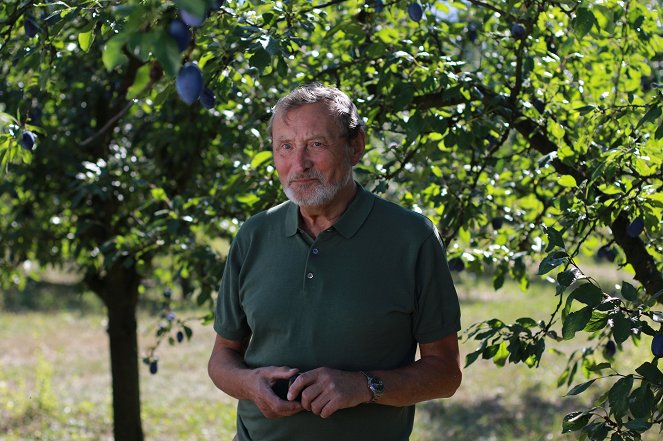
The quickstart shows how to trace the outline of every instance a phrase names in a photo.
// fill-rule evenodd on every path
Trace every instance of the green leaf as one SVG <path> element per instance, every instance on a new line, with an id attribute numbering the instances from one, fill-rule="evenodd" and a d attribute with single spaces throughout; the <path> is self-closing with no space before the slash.
<path id="1" fill-rule="evenodd" d="M 600 304 L 603 298 L 603 293 L 601 289 L 592 283 L 584 283 L 576 288 L 570 295 L 570 297 L 580 302 L 590 306 L 596 306 Z"/>
<path id="2" fill-rule="evenodd" d="M 126 44 L 128 38 L 126 34 L 119 34 L 109 40 L 104 47 L 102 55 L 102 60 L 104 65 L 109 72 L 116 67 L 124 63 L 128 60 L 126 56 L 122 51 L 123 46 Z"/>
<path id="3" fill-rule="evenodd" d="M 237 201 L 243 204 L 250 206 L 260 201 L 259 197 L 252 193 L 248 193 L 246 194 L 238 195 L 236 198 Z"/>
<path id="4" fill-rule="evenodd" d="M 198 17 L 202 17 L 206 16 L 207 12 L 208 4 L 207 0 L 175 0 L 175 4 L 180 8 Z"/>
<path id="5" fill-rule="evenodd" d="M 573 109 L 576 111 L 580 113 L 580 115 L 584 115 L 595 110 L 595 106 L 589 105 L 588 106 L 584 106 L 577 108 Z"/>
<path id="6" fill-rule="evenodd" d="M 656 405 L 655 397 L 649 384 L 643 383 L 640 387 L 634 390 L 629 399 L 629 409 L 633 416 L 637 418 L 649 418 Z"/>
<path id="7" fill-rule="evenodd" d="M 262 74 L 266 68 L 270 65 L 271 61 L 271 54 L 261 47 L 254 52 L 249 61 L 250 65 L 256 68 Z"/>
<path id="8" fill-rule="evenodd" d="M 86 32 L 82 32 L 78 34 L 78 40 L 80 48 L 85 52 L 88 52 L 95 38 L 94 29 L 93 29 Z"/>
<path id="9" fill-rule="evenodd" d="M 631 328 L 632 328 L 632 324 L 631 320 L 620 313 L 612 317 L 613 325 L 613 335 L 617 343 L 622 343 L 630 337 L 632 333 Z"/>
<path id="10" fill-rule="evenodd" d="M 598 311 L 593 311 L 591 319 L 583 329 L 583 331 L 592 333 L 603 329 L 607 326 L 608 322 L 608 315 L 602 312 Z"/>
<path id="11" fill-rule="evenodd" d="M 598 420 L 600 421 L 594 421 L 587 425 L 583 430 L 583 434 L 587 433 L 589 435 L 589 439 L 598 441 L 599 440 L 604 440 L 607 436 L 609 430 L 607 422 Z"/>
<path id="12" fill-rule="evenodd" d="M 655 136 L 656 140 L 663 138 L 663 122 L 662 122 L 657 129 L 655 133 Z"/>
<path id="13" fill-rule="evenodd" d="M 132 99 L 138 97 L 141 92 L 143 91 L 150 81 L 150 75 L 151 67 L 148 63 L 139 68 L 134 79 L 134 82 L 128 90 L 127 93 L 127 98 Z"/>
<path id="14" fill-rule="evenodd" d="M 648 122 L 658 120 L 662 113 L 662 111 L 661 107 L 657 106 L 652 106 L 639 121 L 636 127 L 637 128 Z"/>
<path id="15" fill-rule="evenodd" d="M 638 418 L 627 422 L 624 426 L 628 429 L 637 432 L 641 433 L 649 430 L 652 426 L 652 424 L 642 419 Z"/>
<path id="16" fill-rule="evenodd" d="M 267 151 L 262 151 L 255 155 L 252 159 L 250 164 L 251 168 L 256 169 L 257 169 L 263 164 L 271 160 L 272 156 L 272 154 L 271 150 L 265 150 Z"/>
<path id="17" fill-rule="evenodd" d="M 579 430 L 586 426 L 590 418 L 590 414 L 583 412 L 573 412 L 566 415 L 564 418 L 562 425 L 563 429 L 562 433 L 566 433 Z"/>
<path id="18" fill-rule="evenodd" d="M 663 372 L 660 371 L 657 366 L 650 362 L 646 362 L 636 369 L 636 372 L 646 379 L 649 382 L 663 387 Z"/>
<path id="19" fill-rule="evenodd" d="M 538 270 L 537 275 L 543 275 L 549 272 L 553 269 L 563 264 L 567 261 L 568 255 L 565 251 L 558 250 L 553 252 L 549 254 L 544 258 L 539 266 Z"/>
<path id="20" fill-rule="evenodd" d="M 575 271 L 572 269 L 570 270 L 563 271 L 559 273 L 558 272 L 557 279 L 558 283 L 563 286 L 567 287 L 573 284 L 576 279 Z"/>
<path id="21" fill-rule="evenodd" d="M 591 380 L 586 382 L 575 386 L 570 390 L 567 392 L 566 396 L 571 396 L 578 395 L 582 393 L 590 387 L 596 380 L 597 379 L 593 379 Z"/>
<path id="22" fill-rule="evenodd" d="M 581 7 L 576 10 L 576 16 L 573 21 L 573 26 L 574 32 L 579 39 L 581 39 L 591 30 L 594 25 L 598 25 L 596 18 L 592 12 L 587 8 Z"/>
<path id="23" fill-rule="evenodd" d="M 567 340 L 572 339 L 575 335 L 576 332 L 583 330 L 591 318 L 592 316 L 592 307 L 587 306 L 577 311 L 571 312 L 565 319 L 563 325 L 562 334 L 564 339 Z"/>
<path id="24" fill-rule="evenodd" d="M 506 342 L 502 342 L 499 346 L 497 351 L 492 358 L 494 364 L 501 367 L 505 365 L 506 361 L 510 354 Z"/>
<path id="25" fill-rule="evenodd" d="M 611 363 L 605 362 L 590 366 L 586 369 L 591 372 L 599 372 L 602 370 L 611 368 Z"/>
<path id="26" fill-rule="evenodd" d="M 637 300 L 637 290 L 634 286 L 627 282 L 623 281 L 621 289 L 621 293 L 624 298 L 625 299 L 629 301 L 633 301 Z"/>
<path id="27" fill-rule="evenodd" d="M 154 55 L 166 74 L 172 77 L 176 76 L 182 63 L 180 53 L 175 40 L 168 35 L 164 30 L 155 34 L 154 43 L 150 48 Z"/>
<path id="28" fill-rule="evenodd" d="M 546 227 L 545 232 L 549 239 L 549 243 L 546 249 L 546 252 L 549 252 L 556 246 L 565 250 L 565 246 L 562 235 L 562 232 L 556 230 L 552 227 Z"/>
<path id="29" fill-rule="evenodd" d="M 467 355 L 465 360 L 466 360 L 465 365 L 466 369 L 468 367 L 475 362 L 482 353 L 482 349 L 479 349 Z"/>
<path id="30" fill-rule="evenodd" d="M 608 394 L 608 401 L 610 405 L 612 413 L 618 417 L 624 416 L 628 410 L 628 400 L 634 380 L 632 374 L 619 379 L 611 388 Z"/>
<path id="31" fill-rule="evenodd" d="M 402 84 L 396 88 L 394 102 L 394 108 L 397 110 L 402 110 L 406 108 L 410 103 L 413 99 L 414 95 L 414 91 L 412 87 L 406 84 Z"/>
<path id="32" fill-rule="evenodd" d="M 168 199 L 167 195 L 164 189 L 160 187 L 155 187 L 151 189 L 150 194 L 151 192 L 151 197 L 155 200 L 163 201 L 167 201 Z"/>
<path id="33" fill-rule="evenodd" d="M 558 179 L 557 183 L 562 186 L 564 187 L 571 188 L 575 188 L 577 187 L 577 183 L 574 177 L 570 175 L 563 175 Z"/>

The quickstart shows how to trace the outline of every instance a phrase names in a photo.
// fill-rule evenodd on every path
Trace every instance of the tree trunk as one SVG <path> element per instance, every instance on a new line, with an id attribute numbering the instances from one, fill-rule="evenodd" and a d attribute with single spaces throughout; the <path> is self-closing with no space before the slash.
<path id="1" fill-rule="evenodd" d="M 111 361 L 113 408 L 113 429 L 115 441 L 143 441 L 140 399 L 139 374 L 136 308 L 138 300 L 138 288 L 140 279 L 133 265 L 126 267 L 121 261 L 115 263 L 102 278 L 98 279 L 99 283 L 97 292 L 106 304 L 108 316 L 108 333 L 110 344 L 110 357 Z"/>

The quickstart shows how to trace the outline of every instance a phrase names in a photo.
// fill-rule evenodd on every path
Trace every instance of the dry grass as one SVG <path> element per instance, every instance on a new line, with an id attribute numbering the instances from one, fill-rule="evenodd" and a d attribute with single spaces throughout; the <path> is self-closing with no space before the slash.
<path id="1" fill-rule="evenodd" d="M 49 309 L 58 302 L 37 301 L 33 304 L 48 304 L 49 308 L 14 308 L 16 312 L 0 312 L 0 441 L 37 440 L 111 440 L 111 417 L 109 359 L 103 311 L 93 299 L 77 297 L 86 313 L 79 312 L 72 301 L 70 309 Z M 467 369 L 462 387 L 452 399 L 419 404 L 412 441 L 463 440 L 543 440 L 570 439 L 561 434 L 561 420 L 566 413 L 577 408 L 579 400 L 562 398 L 567 389 L 557 389 L 556 381 L 566 362 L 566 357 L 548 353 L 540 369 L 529 369 L 524 366 L 495 367 L 490 361 L 480 360 Z M 171 346 L 164 344 L 159 351 L 160 362 L 158 375 L 150 375 L 146 366 L 141 365 L 141 385 L 145 439 L 165 441 L 229 440 L 234 432 L 235 417 L 234 400 L 214 388 L 207 376 L 206 366 L 214 335 L 211 327 L 193 323 L 194 337 L 191 341 Z M 553 287 L 541 284 L 524 294 L 513 288 L 496 293 L 484 283 L 461 278 L 457 282 L 463 305 L 463 326 L 493 317 L 509 321 L 525 315 L 545 320 L 556 301 Z M 154 320 L 146 313 L 140 313 L 140 349 L 144 351 L 154 342 Z M 625 366 L 637 366 L 647 355 L 647 348 L 629 347 L 617 363 Z M 476 342 L 462 342 L 463 354 L 473 351 Z M 568 350 L 582 344 L 574 341 L 572 345 L 562 345 L 559 349 Z M 609 271 L 606 278 L 621 277 Z"/>

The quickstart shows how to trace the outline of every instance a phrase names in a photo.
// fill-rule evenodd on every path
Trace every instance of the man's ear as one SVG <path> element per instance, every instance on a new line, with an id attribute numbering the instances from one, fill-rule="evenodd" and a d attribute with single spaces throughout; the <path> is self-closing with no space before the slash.
<path id="1" fill-rule="evenodd" d="M 350 140 L 350 155 L 351 161 L 353 166 L 357 164 L 363 155 L 365 148 L 365 133 L 363 130 L 359 130 L 358 134 Z"/>

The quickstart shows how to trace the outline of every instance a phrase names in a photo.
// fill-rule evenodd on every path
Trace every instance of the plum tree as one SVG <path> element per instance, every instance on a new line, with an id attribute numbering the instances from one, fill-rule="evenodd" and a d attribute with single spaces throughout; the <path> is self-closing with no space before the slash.
<path id="1" fill-rule="evenodd" d="M 643 360 L 635 369 L 611 376 L 611 361 L 597 360 L 608 340 L 614 341 L 618 352 L 641 339 L 656 336 L 661 325 L 663 235 L 663 39 L 659 24 L 662 6 L 656 1 L 453 1 L 453 11 L 441 2 L 211 0 L 44 2 L 0 1 L 0 282 L 5 286 L 26 284 L 25 261 L 74 267 L 88 289 L 105 302 L 109 324 L 115 438 L 129 441 L 141 440 L 136 308 L 147 285 L 210 307 L 225 257 L 206 238 L 232 239 L 238 227 L 250 215 L 284 199 L 270 161 L 265 132 L 275 100 L 298 84 L 314 81 L 334 84 L 354 97 L 368 130 L 366 153 L 356 168 L 356 178 L 368 188 L 428 216 L 437 227 L 450 256 L 450 266 L 491 280 L 501 290 L 506 280 L 528 290 L 531 279 L 550 283 L 550 295 L 560 307 L 513 323 L 490 317 L 467 328 L 463 335 L 477 341 L 477 350 L 465 358 L 469 370 L 476 359 L 538 367 L 559 340 L 590 337 L 560 375 L 559 385 L 572 388 L 573 395 L 592 390 L 599 382 L 572 387 L 584 374 L 588 382 L 600 378 L 612 398 L 565 418 L 562 430 L 596 438 L 596 430 L 633 440 L 644 431 L 660 429 L 660 395 L 637 393 L 663 375 L 653 360 Z M 630 275 L 618 288 L 600 286 L 582 265 L 596 254 L 606 266 Z M 167 30 L 181 10 L 203 19 L 184 49 Z M 28 40 L 22 21 L 27 14 L 39 17 L 40 31 Z M 26 130 L 39 135 L 38 147 L 28 150 L 20 143 Z M 214 111 L 205 111 L 204 86 L 215 92 Z M 636 215 L 643 224 L 637 236 L 628 229 Z M 471 42 L 469 23 L 476 23 L 477 41 Z M 497 212 L 509 222 L 492 225 Z M 632 391 L 619 378 L 633 378 Z"/>

